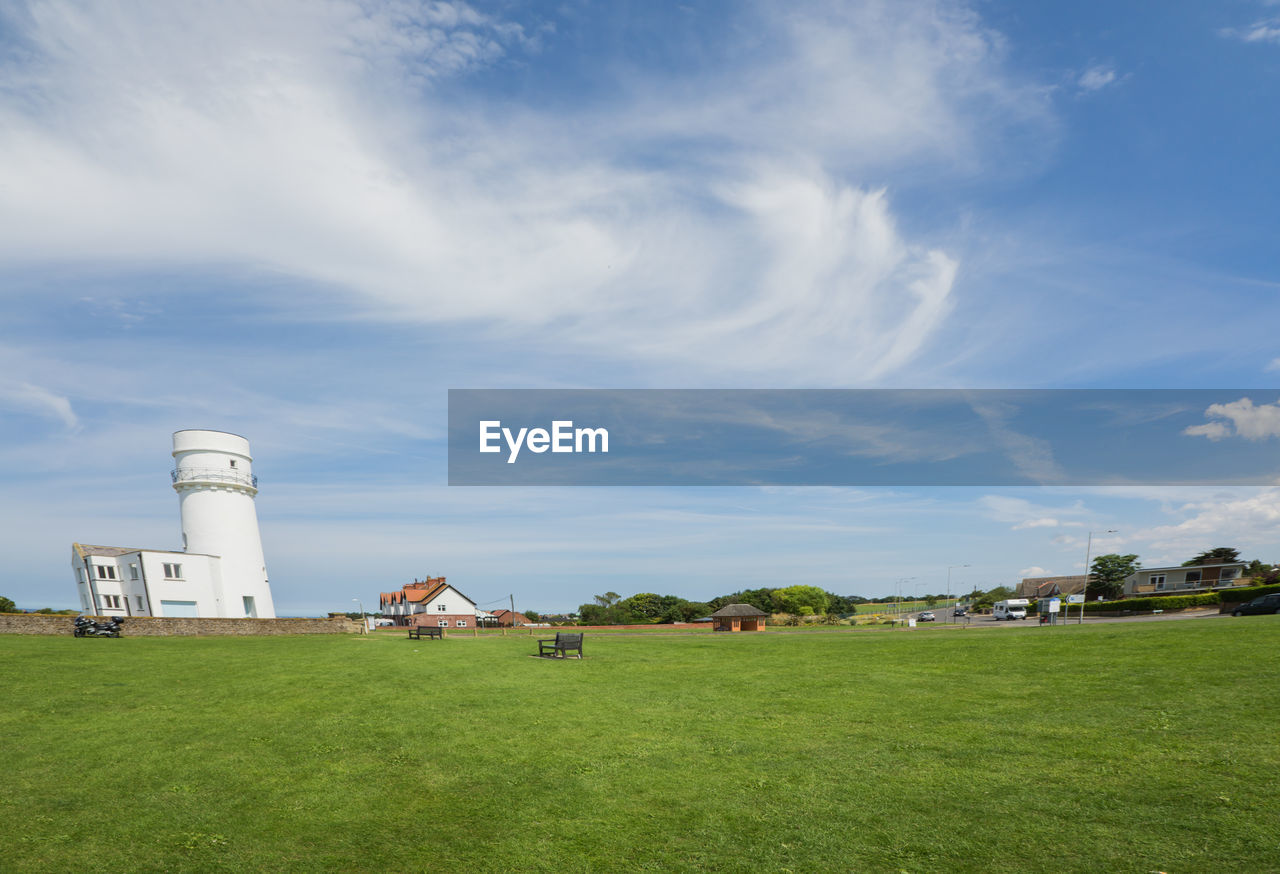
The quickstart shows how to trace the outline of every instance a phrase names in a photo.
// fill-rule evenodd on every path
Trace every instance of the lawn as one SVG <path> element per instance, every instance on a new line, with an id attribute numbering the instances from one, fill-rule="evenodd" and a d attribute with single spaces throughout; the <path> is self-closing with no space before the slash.
<path id="1" fill-rule="evenodd" d="M 771 871 L 1280 871 L 1280 759 L 1274 737 L 1280 706 L 1280 617 L 1222 618 L 1143 624 L 985 630 L 952 628 L 656 637 L 587 636 L 584 662 L 530 659 L 531 639 L 519 635 L 412 642 L 400 636 L 86 639 L 0 636 L 1 730 L 5 763 L 0 794 L 0 869 L 7 871 Z"/>

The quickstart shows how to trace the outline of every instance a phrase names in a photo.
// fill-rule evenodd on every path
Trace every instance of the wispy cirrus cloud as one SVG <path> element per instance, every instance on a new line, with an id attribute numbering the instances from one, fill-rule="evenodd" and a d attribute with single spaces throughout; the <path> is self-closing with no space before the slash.
<path id="1" fill-rule="evenodd" d="M 69 429 L 79 429 L 80 422 L 68 398 L 45 387 L 23 381 L 0 379 L 0 408 L 7 408 L 12 411 L 34 413 L 43 417 L 56 419 Z"/>
<path id="2" fill-rule="evenodd" d="M 1083 91 L 1088 92 L 1098 91 L 1118 81 L 1117 73 L 1114 68 L 1108 65 L 1095 65 L 1084 71 L 1076 80 L 1077 87 Z"/>
<path id="3" fill-rule="evenodd" d="M 1224 37 L 1231 38 L 1250 43 L 1273 43 L 1280 44 L 1280 17 L 1271 17 L 1258 20 L 1247 26 L 1220 29 L 1219 34 Z"/>
<path id="4" fill-rule="evenodd" d="M 1002 40 L 958 3 L 810 3 L 781 10 L 764 4 L 740 9 L 757 41 L 748 64 L 723 27 L 707 29 L 708 56 L 695 81 L 653 71 L 616 73 L 609 102 L 541 108 L 498 91 L 465 103 L 473 73 L 523 64 L 555 35 L 555 20 L 502 18 L 465 4 L 229 3 L 214 9 L 38 0 L 7 15 L 15 48 L 3 63 L 10 87 L 0 93 L 0 257 L 9 263 L 220 264 L 303 280 L 372 319 L 423 324 L 487 324 L 544 343 L 630 360 L 696 363 L 717 371 L 808 381 L 819 366 L 831 381 L 864 383 L 900 369 L 916 357 L 952 311 L 958 256 L 900 229 L 887 188 L 864 181 L 891 167 L 971 168 L 1008 127 L 1044 122 L 1044 96 L 1004 73 Z M 653 152 L 681 156 L 655 164 Z"/>

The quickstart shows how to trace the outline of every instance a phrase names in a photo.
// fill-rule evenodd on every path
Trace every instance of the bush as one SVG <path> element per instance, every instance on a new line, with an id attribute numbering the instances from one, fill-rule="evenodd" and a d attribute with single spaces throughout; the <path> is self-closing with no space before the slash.
<path id="1" fill-rule="evenodd" d="M 1280 584 L 1262 585 L 1230 589 L 1219 592 L 1221 602 L 1238 603 L 1243 603 L 1264 595 L 1280 592 Z"/>
<path id="2" fill-rule="evenodd" d="M 1132 598 L 1119 601 L 1097 601 L 1086 603 L 1085 608 L 1087 612 L 1171 610 L 1199 606 L 1213 605 L 1221 603 L 1221 599 L 1216 591 L 1207 593 L 1138 598 Z"/>

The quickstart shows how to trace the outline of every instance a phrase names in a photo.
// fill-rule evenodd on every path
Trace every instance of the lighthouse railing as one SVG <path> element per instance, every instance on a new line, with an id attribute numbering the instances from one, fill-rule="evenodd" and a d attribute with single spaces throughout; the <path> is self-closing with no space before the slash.
<path id="1" fill-rule="evenodd" d="M 256 475 L 233 470 L 201 468 L 178 468 L 171 471 L 171 479 L 173 483 L 207 481 L 229 483 L 251 486 L 256 489 L 258 485 L 258 479 Z"/>

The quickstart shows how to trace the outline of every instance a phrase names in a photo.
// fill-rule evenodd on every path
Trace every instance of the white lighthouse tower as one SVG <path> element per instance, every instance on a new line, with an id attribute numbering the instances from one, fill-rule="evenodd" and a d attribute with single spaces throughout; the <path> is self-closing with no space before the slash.
<path id="1" fill-rule="evenodd" d="M 213 565 L 212 593 L 217 603 L 216 616 L 276 617 L 268 582 L 255 505 L 257 479 L 253 474 L 248 440 L 238 435 L 211 430 L 183 430 L 173 433 L 173 486 L 179 497 L 184 552 L 219 557 Z"/>

